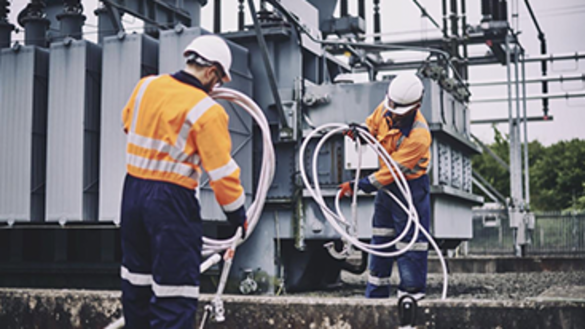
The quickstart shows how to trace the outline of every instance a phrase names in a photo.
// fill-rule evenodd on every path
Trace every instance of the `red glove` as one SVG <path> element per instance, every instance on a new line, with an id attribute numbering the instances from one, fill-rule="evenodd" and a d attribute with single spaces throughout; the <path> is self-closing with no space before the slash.
<path id="1" fill-rule="evenodd" d="M 348 196 L 348 197 L 353 195 L 353 190 L 351 182 L 348 181 L 338 186 L 341 190 L 342 197 L 343 196 Z"/>

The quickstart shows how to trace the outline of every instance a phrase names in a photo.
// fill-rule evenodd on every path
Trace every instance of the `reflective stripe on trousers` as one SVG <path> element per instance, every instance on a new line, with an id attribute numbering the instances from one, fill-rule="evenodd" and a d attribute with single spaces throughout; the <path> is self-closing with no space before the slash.
<path id="1" fill-rule="evenodd" d="M 370 275 L 366 289 L 366 298 L 386 298 L 390 296 L 390 288 L 385 279 L 390 277 L 394 261 L 398 264 L 400 279 L 399 289 L 410 293 L 425 292 L 426 286 L 428 243 L 423 234 L 419 233 L 418 238 L 408 251 L 396 259 L 380 257 L 371 254 L 369 269 Z M 397 237 L 405 227 L 408 217 L 400 207 L 384 191 L 380 191 L 376 194 L 373 227 L 378 230 L 372 232 L 380 232 L 379 228 L 384 228 L 387 233 L 393 228 Z M 428 231 L 430 215 L 430 184 L 427 174 L 419 178 L 407 181 L 412 193 L 414 204 L 419 216 L 419 220 L 422 226 Z M 414 230 L 411 225 L 411 229 L 401 241 L 387 251 L 393 251 L 397 248 L 404 248 L 412 237 Z M 372 243 L 381 244 L 391 241 L 394 237 L 374 234 L 372 238 Z M 404 203 L 404 198 L 394 182 L 386 187 Z"/>
<path id="2" fill-rule="evenodd" d="M 151 274 L 137 273 L 132 273 L 125 267 L 121 265 L 121 278 L 128 281 L 131 285 L 138 286 L 150 286 L 155 296 L 160 297 L 174 297 L 197 298 L 199 297 L 199 286 L 193 286 L 185 285 L 179 286 L 159 284 L 154 282 Z"/>

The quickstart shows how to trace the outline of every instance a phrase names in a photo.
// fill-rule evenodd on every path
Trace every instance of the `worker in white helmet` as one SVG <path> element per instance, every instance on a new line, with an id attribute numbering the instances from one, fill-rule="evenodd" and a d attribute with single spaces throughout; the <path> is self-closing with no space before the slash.
<path id="1" fill-rule="evenodd" d="M 384 100 L 366 120 L 367 129 L 385 148 L 398 165 L 408 182 L 421 225 L 428 231 L 430 214 L 430 183 L 426 172 L 431 160 L 430 148 L 432 140 L 428 124 L 420 111 L 424 88 L 420 79 L 415 74 L 400 74 L 390 82 Z M 409 217 L 393 199 L 381 189 L 388 189 L 405 204 L 406 203 L 394 180 L 389 168 L 381 160 L 381 168 L 376 172 L 359 180 L 358 188 L 366 193 L 377 192 L 373 219 L 372 240 L 373 244 L 383 244 L 389 242 L 402 233 Z M 426 287 L 428 242 L 423 234 L 419 234 L 417 239 L 409 251 L 396 258 L 400 275 L 400 283 L 398 287 L 398 297 L 408 294 L 419 300 L 424 297 Z M 390 277 L 394 259 L 372 255 L 369 264 L 369 272 L 366 293 L 366 298 L 385 298 L 390 296 Z M 412 238 L 414 230 L 413 225 L 402 240 L 388 251 L 404 248 Z M 344 195 L 350 196 L 353 192 L 351 181 L 340 186 Z M 349 130 L 346 134 L 354 139 L 357 132 Z"/>
<path id="2" fill-rule="evenodd" d="M 223 107 L 207 95 L 214 87 L 230 80 L 231 53 L 225 41 L 218 36 L 206 35 L 195 39 L 184 51 L 186 65 L 184 69 L 171 75 L 150 76 L 140 80 L 123 111 L 124 130 L 127 134 L 127 174 L 124 185 L 121 216 L 122 260 L 122 298 L 125 328 L 154 328 L 193 329 L 198 299 L 203 230 L 196 190 L 203 169 L 208 173 L 211 187 L 231 226 L 231 235 L 241 226 L 244 233 L 247 226 L 244 191 L 240 181 L 240 169 L 231 156 L 231 141 L 228 129 L 228 116 Z"/>

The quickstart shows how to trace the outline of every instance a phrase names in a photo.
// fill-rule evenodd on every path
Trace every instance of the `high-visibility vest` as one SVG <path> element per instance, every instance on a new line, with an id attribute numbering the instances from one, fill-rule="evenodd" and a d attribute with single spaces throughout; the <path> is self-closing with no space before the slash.
<path id="1" fill-rule="evenodd" d="M 417 109 L 411 126 L 399 128 L 394 127 L 385 107 L 382 102 L 376 109 L 366 120 L 366 124 L 371 134 L 376 137 L 378 141 L 395 161 L 407 180 L 415 179 L 426 174 L 431 159 L 430 148 L 432 140 L 429 127 L 423 115 Z M 380 161 L 380 169 L 369 177 L 370 182 L 377 187 L 380 188 L 393 182 L 394 178 L 389 169 L 383 161 Z M 407 135 L 403 134 L 403 130 L 407 132 Z"/>
<path id="2" fill-rule="evenodd" d="M 202 167 L 209 175 L 211 187 L 218 202 L 225 212 L 232 212 L 244 205 L 245 197 L 240 181 L 240 168 L 231 156 L 231 140 L 228 128 L 228 116 L 223 107 L 217 103 L 202 90 L 177 80 L 169 75 L 145 77 L 139 81 L 123 111 L 122 119 L 127 136 L 127 171 L 130 175 L 144 179 L 169 182 L 191 189 L 198 187 Z"/>

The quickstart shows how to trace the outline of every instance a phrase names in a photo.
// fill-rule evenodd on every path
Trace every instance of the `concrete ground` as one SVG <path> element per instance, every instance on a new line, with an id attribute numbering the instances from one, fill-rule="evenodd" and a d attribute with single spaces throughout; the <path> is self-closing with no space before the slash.
<path id="1" fill-rule="evenodd" d="M 571 329 L 584 328 L 585 318 L 585 271 L 568 272 L 451 274 L 448 300 L 440 300 L 441 274 L 429 274 L 429 297 L 420 302 L 417 314 L 417 328 L 550 328 Z M 366 277 L 343 273 L 342 278 L 343 282 L 335 288 L 316 292 L 274 297 L 225 295 L 224 299 L 226 311 L 226 321 L 222 323 L 208 323 L 204 328 L 327 328 L 343 329 L 358 328 L 398 328 L 397 298 L 379 300 L 367 300 L 362 297 Z M 115 319 L 121 316 L 120 293 L 115 291 L 0 289 L 0 329 L 37 329 L 102 328 Z M 204 305 L 211 301 L 212 295 L 203 295 L 201 299 L 199 319 Z"/>

